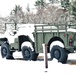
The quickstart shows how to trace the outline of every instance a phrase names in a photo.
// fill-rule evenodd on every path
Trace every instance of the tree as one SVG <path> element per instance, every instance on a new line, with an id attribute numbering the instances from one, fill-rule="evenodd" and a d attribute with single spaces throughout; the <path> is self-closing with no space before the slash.
<path id="1" fill-rule="evenodd" d="M 72 15 L 73 15 L 75 20 L 76 20 L 76 0 L 72 3 L 71 3 L 70 7 L 71 5 L 71 10 L 70 11 Z"/>
<path id="2" fill-rule="evenodd" d="M 58 0 L 49 0 L 49 2 L 53 4 L 54 3 L 58 3 L 60 1 Z"/>
<path id="3" fill-rule="evenodd" d="M 29 20 L 30 8 L 29 4 L 27 4 L 26 13 L 26 23 L 29 23 Z"/>
<path id="4" fill-rule="evenodd" d="M 68 10 L 68 13 L 69 11 L 71 18 L 72 16 L 72 20 L 74 20 L 75 19 L 76 21 L 76 0 L 70 0 L 72 1 L 68 0 L 61 0 L 61 6 Z"/>
<path id="5" fill-rule="evenodd" d="M 24 22 L 24 13 L 21 6 L 19 5 L 15 5 L 15 8 L 11 11 L 10 16 L 11 14 L 10 21 L 13 21 L 15 23 Z"/>
<path id="6" fill-rule="evenodd" d="M 38 7 L 44 7 L 45 5 L 45 1 L 43 0 L 38 0 L 35 2 L 35 6 Z"/>
<path id="7" fill-rule="evenodd" d="M 35 5 L 37 9 L 37 14 L 39 19 L 39 23 L 43 23 L 44 22 L 43 19 L 43 14 L 44 8 L 46 4 L 45 0 L 37 0 L 35 3 Z"/>
<path id="8" fill-rule="evenodd" d="M 70 3 L 69 4 L 69 0 L 61 0 L 61 6 L 65 8 L 69 7 Z"/>

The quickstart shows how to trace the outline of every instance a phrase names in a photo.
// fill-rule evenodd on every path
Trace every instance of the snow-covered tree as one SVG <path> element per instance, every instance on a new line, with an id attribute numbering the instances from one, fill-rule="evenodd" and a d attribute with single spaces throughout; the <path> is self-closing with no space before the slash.
<path id="1" fill-rule="evenodd" d="M 10 22 L 19 23 L 24 22 L 24 13 L 21 6 L 19 5 L 15 5 L 15 8 L 11 11 L 10 16 Z"/>

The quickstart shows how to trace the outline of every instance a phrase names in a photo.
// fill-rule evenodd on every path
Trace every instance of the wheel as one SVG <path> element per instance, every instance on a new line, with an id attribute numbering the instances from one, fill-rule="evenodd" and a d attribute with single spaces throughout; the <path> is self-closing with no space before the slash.
<path id="1" fill-rule="evenodd" d="M 27 60 L 32 60 L 32 51 L 30 47 L 24 46 L 22 48 L 22 54 L 24 59 Z"/>
<path id="2" fill-rule="evenodd" d="M 30 47 L 24 46 L 22 48 L 22 53 L 24 60 L 32 60 L 32 51 Z"/>
<path id="3" fill-rule="evenodd" d="M 24 46 L 22 48 L 22 53 L 24 60 L 35 60 L 33 61 L 37 60 L 37 58 L 38 54 L 33 51 L 32 50 L 30 47 Z"/>
<path id="4" fill-rule="evenodd" d="M 9 50 L 9 45 L 7 43 L 3 43 L 1 46 L 1 54 L 2 58 L 10 59 L 14 59 L 13 58 L 12 54 L 14 53 Z"/>
<path id="5" fill-rule="evenodd" d="M 51 52 L 50 52 L 52 60 L 54 58 L 55 58 L 59 61 L 57 62 L 66 63 L 68 56 L 68 55 L 64 49 L 65 48 L 63 48 L 59 46 L 56 45 L 52 47 Z"/>

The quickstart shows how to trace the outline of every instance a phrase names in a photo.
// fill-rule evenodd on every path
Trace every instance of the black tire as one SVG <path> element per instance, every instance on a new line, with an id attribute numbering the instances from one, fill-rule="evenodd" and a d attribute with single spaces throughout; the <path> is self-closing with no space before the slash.
<path id="1" fill-rule="evenodd" d="M 22 53 L 24 60 L 35 60 L 33 61 L 37 60 L 37 58 L 38 54 L 34 52 L 33 52 L 31 48 L 26 46 L 23 46 L 22 49 Z"/>
<path id="2" fill-rule="evenodd" d="M 68 55 L 64 49 L 65 48 L 63 48 L 59 46 L 56 45 L 52 47 L 51 52 L 50 52 L 52 60 L 54 58 L 55 58 L 59 61 L 57 62 L 66 63 L 68 56 Z"/>
<path id="3" fill-rule="evenodd" d="M 37 53 L 33 52 L 32 60 L 35 61 L 36 61 L 39 54 L 40 53 Z"/>
<path id="4" fill-rule="evenodd" d="M 10 59 L 14 59 L 12 55 L 14 53 L 10 51 L 9 48 L 9 44 L 5 43 L 4 42 L 1 46 L 1 54 L 2 58 Z"/>

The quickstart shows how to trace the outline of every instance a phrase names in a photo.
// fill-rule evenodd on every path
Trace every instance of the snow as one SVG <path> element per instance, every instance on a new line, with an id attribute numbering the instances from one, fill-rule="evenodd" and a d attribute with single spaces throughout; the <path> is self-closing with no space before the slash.
<path id="1" fill-rule="evenodd" d="M 58 41 L 53 41 L 55 42 L 52 42 L 50 46 L 50 51 L 54 45 L 57 45 L 63 48 L 64 48 L 64 44 L 62 42 Z"/>
<path id="2" fill-rule="evenodd" d="M 75 75 L 76 73 L 76 64 L 73 64 L 73 65 L 70 63 L 75 62 L 76 63 L 76 53 L 74 54 L 70 54 L 68 60 L 69 61 L 65 64 L 58 63 L 56 59 L 55 59 L 52 61 L 48 60 L 48 69 L 45 69 L 44 62 L 43 60 L 31 61 L 26 61 L 21 59 L 22 57 L 21 53 L 15 52 L 14 54 L 15 60 L 10 60 L 2 59 L 0 55 L 0 75 L 11 75 L 9 74 L 16 75 L 27 75 L 25 74 L 30 75 L 30 74 L 35 75 Z M 41 57 L 43 54 L 40 54 Z M 46 71 L 48 72 L 45 72 Z"/>
<path id="3" fill-rule="evenodd" d="M 7 39 L 8 37 L 8 41 L 11 45 L 11 43 L 14 43 L 14 39 L 18 37 L 20 35 L 26 35 L 27 36 L 28 35 L 34 43 L 34 38 L 32 33 L 34 32 L 34 24 L 21 24 L 23 25 L 18 25 L 18 30 L 11 30 L 10 27 L 10 25 L 3 35 L 1 34 L 0 33 L 0 38 L 6 37 Z M 18 33 L 14 35 L 13 32 L 16 31 Z"/>
<path id="4" fill-rule="evenodd" d="M 31 43 L 27 41 L 25 42 L 23 42 L 21 46 L 21 50 L 23 46 L 26 46 L 31 48 L 33 52 L 34 50 Z"/>
<path id="5" fill-rule="evenodd" d="M 41 24 L 37 25 L 39 24 L 34 25 L 36 26 L 37 32 L 42 32 L 42 25 L 43 25 L 44 30 L 44 32 L 66 32 L 66 29 L 64 28 L 63 27 L 64 30 L 59 29 L 59 31 L 58 31 L 56 26 L 50 26 L 52 25 L 49 26 L 45 24 L 42 24 L 41 26 Z M 67 26 L 67 32 L 74 32 L 75 33 L 76 32 L 76 28 L 71 28 L 73 27 L 70 28 Z M 53 30 L 54 29 L 56 30 Z"/>
<path id="6" fill-rule="evenodd" d="M 66 31 L 71 32 L 76 32 L 76 29 L 72 28 L 68 28 L 68 30 Z"/>
<path id="7" fill-rule="evenodd" d="M 34 32 L 34 24 L 23 24 L 19 26 L 18 24 L 18 27 L 17 36 L 22 35 L 28 35 L 34 43 L 34 38 L 32 33 Z"/>

